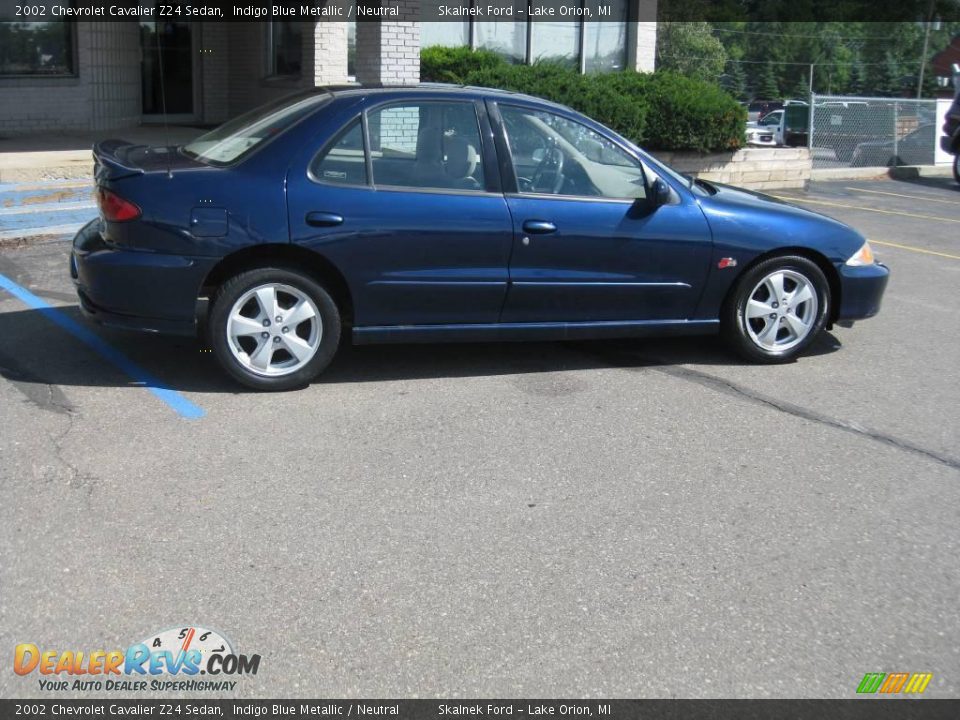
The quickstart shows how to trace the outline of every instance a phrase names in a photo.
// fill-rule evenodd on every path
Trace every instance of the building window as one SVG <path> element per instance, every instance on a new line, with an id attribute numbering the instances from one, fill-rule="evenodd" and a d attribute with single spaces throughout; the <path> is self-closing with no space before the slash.
<path id="1" fill-rule="evenodd" d="M 470 21 L 445 20 L 432 22 L 421 22 L 421 47 L 429 47 L 436 46 L 451 47 L 466 46 L 470 45 Z M 471 4 L 470 0 L 421 0 L 421 7 L 422 17 L 439 17 L 440 7 L 453 8 L 469 8 Z"/>
<path id="2" fill-rule="evenodd" d="M 302 68 L 302 51 L 303 47 L 302 26 L 299 22 L 269 22 L 267 30 L 267 76 L 300 76 Z"/>
<path id="3" fill-rule="evenodd" d="M 531 21 L 531 48 L 530 57 L 533 62 L 543 62 L 556 63 L 574 69 L 579 69 L 580 49 L 580 21 Z"/>
<path id="4" fill-rule="evenodd" d="M 450 47 L 471 45 L 476 48 L 490 50 L 517 64 L 544 62 L 558 63 L 587 73 L 617 71 L 626 69 L 629 0 L 578 0 L 577 6 L 589 11 L 590 20 L 565 20 L 541 17 L 534 19 L 528 17 L 531 7 L 551 6 L 550 0 L 529 0 L 512 0 L 515 17 L 528 18 L 524 20 L 480 21 L 476 20 L 421 22 L 421 47 L 442 46 Z M 480 0 L 421 0 L 424 17 L 438 16 L 437 7 L 468 6 Z"/>
<path id="5" fill-rule="evenodd" d="M 611 14 L 605 17 L 603 22 L 593 22 L 585 23 L 584 32 L 584 59 L 583 66 L 586 73 L 621 71 L 626 68 L 626 54 L 628 19 L 628 0 L 586 0 L 586 4 L 593 12 L 595 18 L 602 4 Z"/>
<path id="6" fill-rule="evenodd" d="M 518 64 L 527 62 L 527 21 L 476 21 L 474 25 L 475 41 L 476 47 L 489 50 L 499 54 L 509 61 Z M 518 10 L 522 10 L 526 15 L 526 0 L 514 0 L 514 17 L 518 16 Z"/>
<path id="7" fill-rule="evenodd" d="M 354 80 L 356 76 L 356 21 L 349 21 L 347 25 L 347 33 L 348 53 L 347 60 L 348 70 L 347 68 L 348 79 Z"/>
<path id="8" fill-rule="evenodd" d="M 75 74 L 73 24 L 62 20 L 48 22 L 0 22 L 0 76 L 62 76 Z"/>

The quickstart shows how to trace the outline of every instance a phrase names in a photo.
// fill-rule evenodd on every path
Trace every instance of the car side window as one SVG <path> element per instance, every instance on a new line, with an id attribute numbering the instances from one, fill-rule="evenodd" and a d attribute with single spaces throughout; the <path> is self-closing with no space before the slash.
<path id="1" fill-rule="evenodd" d="M 646 197 L 646 183 L 642 164 L 617 145 L 585 125 L 556 114 L 501 104 L 499 108 L 505 128 L 519 192 L 528 193 L 618 199 L 639 199 Z"/>
<path id="2" fill-rule="evenodd" d="M 342 131 L 338 139 L 316 158 L 311 167 L 311 173 L 316 179 L 326 183 L 350 185 L 366 185 L 368 181 L 367 176 L 362 127 L 361 121 L 358 117 Z"/>
<path id="3" fill-rule="evenodd" d="M 485 182 L 481 152 L 481 139 L 476 109 L 472 102 L 447 102 L 425 101 L 391 105 L 368 112 L 368 131 L 374 184 L 397 187 L 470 191 L 483 191 Z"/>

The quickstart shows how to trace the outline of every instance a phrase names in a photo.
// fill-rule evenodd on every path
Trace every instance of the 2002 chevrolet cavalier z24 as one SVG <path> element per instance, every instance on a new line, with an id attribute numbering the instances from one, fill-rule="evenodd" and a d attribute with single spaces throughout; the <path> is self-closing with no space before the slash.
<path id="1" fill-rule="evenodd" d="M 791 361 L 832 324 L 876 315 L 889 276 L 861 235 L 838 221 L 761 195 L 679 175 L 616 133 L 567 108 L 536 98 L 495 90 L 424 85 L 392 88 L 322 88 L 261 107 L 181 146 L 155 148 L 108 140 L 95 146 L 95 170 L 100 216 L 75 237 L 70 267 L 84 312 L 98 322 L 123 328 L 191 335 L 201 330 L 227 373 L 252 389 L 281 390 L 305 385 L 328 365 L 346 333 L 354 343 L 573 339 L 719 333 L 744 357 L 765 363 Z"/>

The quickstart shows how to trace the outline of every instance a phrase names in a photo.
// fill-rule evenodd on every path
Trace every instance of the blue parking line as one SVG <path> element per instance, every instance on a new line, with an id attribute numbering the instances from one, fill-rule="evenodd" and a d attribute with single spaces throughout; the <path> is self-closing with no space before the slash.
<path id="1" fill-rule="evenodd" d="M 11 232 L 16 230 L 35 229 L 53 226 L 77 223 L 85 223 L 97 216 L 97 209 L 93 206 L 87 208 L 68 210 L 49 210 L 37 212 L 26 211 L 13 214 L 0 214 L 0 232 Z"/>
<path id="2" fill-rule="evenodd" d="M 20 208 L 28 210 L 34 205 L 40 204 L 88 202 L 92 201 L 93 187 L 89 186 L 61 188 L 63 187 L 36 188 L 31 190 L 14 189 L 6 191 L 0 186 L 0 207 L 5 209 Z"/>
<path id="3" fill-rule="evenodd" d="M 179 393 L 164 386 L 160 381 L 95 334 L 58 310 L 45 301 L 0 273 L 0 287 L 33 309 L 38 310 L 49 320 L 87 345 L 95 352 L 119 369 L 135 381 L 145 387 L 180 415 L 189 419 L 198 419 L 205 416 L 205 411 L 187 399 Z"/>

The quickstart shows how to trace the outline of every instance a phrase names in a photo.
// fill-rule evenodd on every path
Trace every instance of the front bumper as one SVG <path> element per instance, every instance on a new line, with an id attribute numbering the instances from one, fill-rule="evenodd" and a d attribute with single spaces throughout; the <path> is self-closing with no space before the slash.
<path id="1" fill-rule="evenodd" d="M 848 322 L 870 318 L 879 312 L 883 295 L 889 278 L 889 268 L 879 263 L 866 266 L 850 266 L 844 265 L 840 267 L 841 289 L 841 301 L 836 320 L 840 322 Z"/>
<path id="2" fill-rule="evenodd" d="M 204 279 L 218 258 L 190 257 L 124 249 L 106 244 L 100 234 L 100 220 L 96 220 L 83 227 L 74 238 L 70 261 L 70 272 L 78 293 L 81 309 L 86 316 L 101 324 L 131 330 L 180 335 L 196 335 L 196 312 L 199 291 Z"/>

